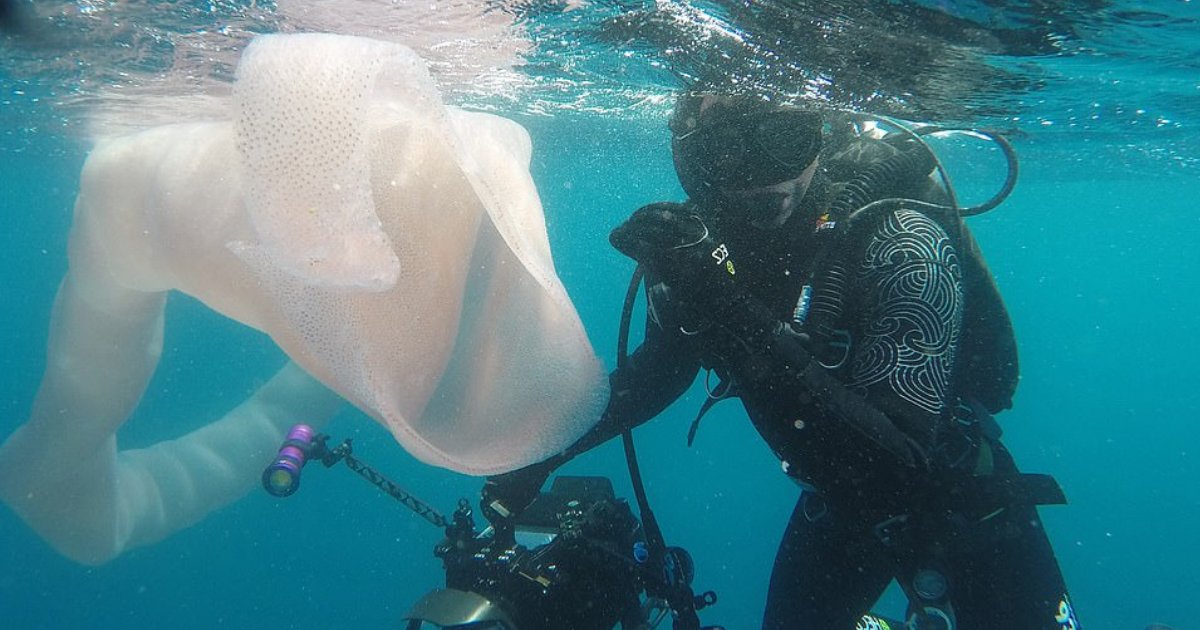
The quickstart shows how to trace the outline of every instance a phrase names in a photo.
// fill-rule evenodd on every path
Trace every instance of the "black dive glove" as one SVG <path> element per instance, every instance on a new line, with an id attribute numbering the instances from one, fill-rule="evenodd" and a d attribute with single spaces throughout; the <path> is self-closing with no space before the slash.
<path id="1" fill-rule="evenodd" d="M 497 529 L 510 529 L 512 521 L 536 499 L 554 467 L 547 462 L 542 462 L 503 474 L 491 476 L 487 478 L 481 492 L 481 509 L 484 516 Z"/>
<path id="2" fill-rule="evenodd" d="M 724 334 L 712 338 L 723 344 L 717 352 L 731 358 L 747 358 L 751 355 L 768 354 L 775 337 L 784 325 L 763 304 L 746 293 L 739 285 L 733 254 L 711 225 L 706 222 L 693 205 L 667 202 L 644 205 L 610 234 L 610 241 L 616 249 L 636 260 L 651 274 L 669 287 L 671 299 L 690 312 L 700 327 L 720 329 Z"/>
<path id="3" fill-rule="evenodd" d="M 637 261 L 652 275 L 670 287 L 672 295 L 707 322 L 718 323 L 737 312 L 747 298 L 737 287 L 736 268 L 728 247 L 692 206 L 673 202 L 661 202 L 643 206 L 610 234 L 610 242 L 618 250 Z"/>

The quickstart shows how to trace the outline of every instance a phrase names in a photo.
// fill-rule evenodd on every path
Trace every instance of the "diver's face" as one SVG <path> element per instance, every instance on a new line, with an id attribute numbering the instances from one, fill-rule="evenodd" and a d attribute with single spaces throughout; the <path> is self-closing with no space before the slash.
<path id="1" fill-rule="evenodd" d="M 687 171 L 706 182 L 728 220 L 762 229 L 775 229 L 783 226 L 794 213 L 809 188 L 817 166 L 822 137 L 821 115 L 809 110 L 772 106 L 724 95 L 703 95 L 694 116 L 672 120 L 673 143 L 678 167 L 681 162 L 688 164 Z"/>
<path id="2" fill-rule="evenodd" d="M 755 228 L 763 230 L 776 229 L 783 226 L 792 215 L 800 204 L 810 186 L 819 162 L 815 160 L 796 177 L 776 184 L 743 190 L 722 190 L 721 194 L 730 209 L 745 217 L 748 223 Z"/>

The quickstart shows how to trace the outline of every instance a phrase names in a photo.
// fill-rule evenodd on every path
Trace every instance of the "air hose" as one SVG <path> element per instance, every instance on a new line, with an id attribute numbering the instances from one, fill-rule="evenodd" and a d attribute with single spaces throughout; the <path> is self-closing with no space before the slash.
<path id="1" fill-rule="evenodd" d="M 649 505 L 637 457 L 631 429 L 626 428 L 622 433 L 622 441 L 636 501 L 638 505 L 652 563 L 665 568 L 670 560 L 675 557 L 667 546 L 660 526 Z M 675 630 L 702 630 L 696 610 L 716 602 L 716 595 L 710 591 L 696 597 L 690 586 L 690 576 L 683 578 L 677 575 L 663 580 L 664 592 L 655 594 L 666 600 L 675 616 L 673 626 Z M 628 341 L 634 304 L 644 275 L 640 263 L 634 270 L 626 293 L 618 332 L 617 365 L 618 369 L 625 367 L 628 361 Z"/>

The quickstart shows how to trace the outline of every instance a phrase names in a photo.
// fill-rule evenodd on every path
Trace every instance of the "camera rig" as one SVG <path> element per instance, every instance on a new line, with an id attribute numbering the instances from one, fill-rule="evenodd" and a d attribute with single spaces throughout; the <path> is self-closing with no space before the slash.
<path id="1" fill-rule="evenodd" d="M 329 448 L 328 437 L 304 425 L 294 426 L 273 462 L 263 471 L 263 487 L 274 496 L 286 497 L 298 490 L 302 468 L 314 459 L 329 468 L 340 462 L 433 525 L 443 529 L 445 536 L 434 548 L 434 555 L 443 561 L 446 588 L 432 590 L 415 603 L 403 619 L 405 630 L 444 628 L 471 630 L 609 630 L 619 624 L 623 630 L 655 629 L 670 615 L 674 630 L 701 630 L 695 611 L 717 602 L 713 591 L 693 596 L 690 585 L 695 572 L 691 557 L 685 549 L 673 546 L 655 554 L 641 522 L 626 501 L 616 498 L 608 478 L 560 476 L 506 529 L 477 529 L 469 500 L 462 498 L 450 519 L 354 456 L 351 439 Z M 719 626 L 706 626 L 704 630 L 721 630 Z"/>

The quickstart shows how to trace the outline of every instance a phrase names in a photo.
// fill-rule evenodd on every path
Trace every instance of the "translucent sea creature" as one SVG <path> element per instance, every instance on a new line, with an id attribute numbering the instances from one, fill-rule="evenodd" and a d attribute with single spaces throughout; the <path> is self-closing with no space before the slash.
<path id="1" fill-rule="evenodd" d="M 302 34 L 260 36 L 248 47 L 239 65 L 229 120 L 164 126 L 98 143 L 84 166 L 69 247 L 70 266 L 53 312 L 47 369 L 29 421 L 0 447 L 0 497 L 61 552 L 81 562 L 104 562 L 128 548 L 158 540 L 248 491 L 291 422 L 322 423 L 345 398 L 389 429 L 410 454 L 430 464 L 477 476 L 511 470 L 560 451 L 590 426 L 607 399 L 606 380 L 552 262 L 540 200 L 529 172 L 530 140 L 524 129 L 509 119 L 445 107 L 420 58 L 402 46 L 359 37 Z M 225 315 L 268 334 L 294 361 L 228 416 L 184 437 L 135 451 L 118 450 L 117 431 L 136 406 L 156 366 L 161 348 L 165 294 L 180 290 Z"/>

